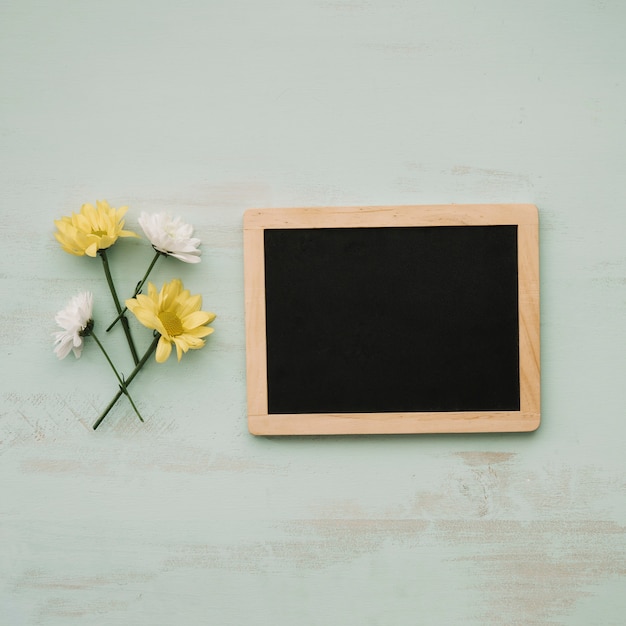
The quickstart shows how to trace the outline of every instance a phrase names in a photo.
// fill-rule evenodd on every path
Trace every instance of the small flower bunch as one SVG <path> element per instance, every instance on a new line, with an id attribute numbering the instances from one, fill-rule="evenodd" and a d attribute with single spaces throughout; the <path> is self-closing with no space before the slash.
<path id="1" fill-rule="evenodd" d="M 60 360 L 73 353 L 76 358 L 80 358 L 85 337 L 92 337 L 112 369 L 120 389 L 93 425 L 94 431 L 122 395 L 126 396 L 139 419 L 144 421 L 127 388 L 154 352 L 157 363 L 166 362 L 175 346 L 178 360 L 189 350 L 204 347 L 205 338 L 215 330 L 208 326 L 216 317 L 214 313 L 202 311 L 202 296 L 189 293 L 180 279 L 173 279 L 158 290 L 153 283 L 148 282 L 148 295 L 142 294 L 142 289 L 158 259 L 162 257 L 172 257 L 187 263 L 200 263 L 200 240 L 193 237 L 192 226 L 164 212 L 156 214 L 141 213 L 138 221 L 156 253 L 144 276 L 138 283 L 131 298 L 126 299 L 122 308 L 110 271 L 107 251 L 121 237 L 141 237 L 123 227 L 127 207 L 113 208 L 105 201 L 97 201 L 95 206 L 85 203 L 79 212 L 55 221 L 57 230 L 54 234 L 64 251 L 77 256 L 100 257 L 117 315 L 105 331 L 110 332 L 119 320 L 124 331 L 135 367 L 127 378 L 119 373 L 94 330 L 93 307 L 93 293 L 86 291 L 74 296 L 63 310 L 57 313 L 55 320 L 61 329 L 54 333 L 55 352 Z M 143 356 L 139 358 L 126 315 L 129 310 L 143 326 L 153 331 L 153 341 Z"/>

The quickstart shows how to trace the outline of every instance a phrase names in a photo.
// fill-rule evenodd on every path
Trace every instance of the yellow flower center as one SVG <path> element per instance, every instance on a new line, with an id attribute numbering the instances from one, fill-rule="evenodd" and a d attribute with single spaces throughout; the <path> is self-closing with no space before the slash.
<path id="1" fill-rule="evenodd" d="M 178 316 L 174 313 L 167 311 L 163 311 L 158 313 L 158 317 L 161 322 L 170 336 L 177 336 L 183 333 L 183 326 L 181 321 Z"/>
<path id="2" fill-rule="evenodd" d="M 108 232 L 101 230 L 93 230 L 93 228 L 91 234 L 99 237 L 103 237 L 108 234 L 106 233 Z"/>

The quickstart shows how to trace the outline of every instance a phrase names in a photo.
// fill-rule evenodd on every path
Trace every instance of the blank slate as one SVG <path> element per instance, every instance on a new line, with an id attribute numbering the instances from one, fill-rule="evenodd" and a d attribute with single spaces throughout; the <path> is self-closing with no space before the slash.
<path id="1" fill-rule="evenodd" d="M 248 425 L 254 435 L 277 435 L 469 432 L 516 432 L 536 430 L 540 421 L 538 216 L 535 205 L 509 205 L 457 205 L 249 210 L 244 216 L 244 231 Z"/>

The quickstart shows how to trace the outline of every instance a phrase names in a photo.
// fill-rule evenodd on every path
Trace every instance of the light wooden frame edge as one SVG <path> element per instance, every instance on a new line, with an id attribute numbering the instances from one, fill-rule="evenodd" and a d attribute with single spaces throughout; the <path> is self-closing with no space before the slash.
<path id="1" fill-rule="evenodd" d="M 540 425 L 540 323 L 538 215 L 537 206 L 530 204 L 474 204 L 470 205 L 429 205 L 250 209 L 244 213 L 244 282 L 248 411 L 248 428 L 253 435 L 314 435 L 521 432 L 535 431 Z M 518 225 L 518 282 L 520 374 L 520 411 L 303 414 L 268 414 L 265 322 L 264 229 L 269 228 L 319 228 L 397 226 L 436 226 L 441 225 Z"/>

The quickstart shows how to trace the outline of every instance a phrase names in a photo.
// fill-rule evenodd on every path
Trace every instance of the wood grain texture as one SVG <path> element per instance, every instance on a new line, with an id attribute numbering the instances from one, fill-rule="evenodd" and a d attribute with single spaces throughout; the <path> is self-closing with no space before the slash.
<path id="1" fill-rule="evenodd" d="M 152 3 L 0 1 L 0 296 L 0 623 L 15 626 L 216 624 L 222 626 L 590 625 L 623 626 L 626 612 L 626 472 L 624 464 L 626 381 L 625 128 L 626 6 L 616 2 L 325 0 Z M 536 204 L 540 210 L 542 427 L 532 434 L 255 438 L 247 430 L 242 217 L 253 207 L 502 204 Z M 90 425 L 118 387 L 101 356 L 88 343 L 80 360 L 58 361 L 52 351 L 53 315 L 80 289 L 94 290 L 97 329 L 115 316 L 99 265 L 63 253 L 53 237 L 53 220 L 102 197 L 115 206 L 128 205 L 127 227 L 137 231 L 139 212 L 169 210 L 195 225 L 204 255 L 197 267 L 162 259 L 153 272 L 155 284 L 178 277 L 218 316 L 206 347 L 164 364 L 149 362 L 130 388 L 147 422 L 140 424 L 127 403 L 120 402 L 95 434 Z M 119 292 L 130 295 L 153 255 L 145 239 L 115 245 L 109 258 Z M 107 348 L 125 375 L 133 369 L 122 333 L 105 336 Z M 133 323 L 140 351 L 151 338 Z"/>

